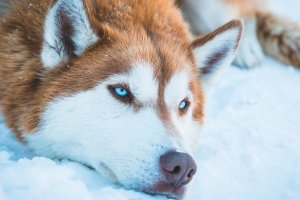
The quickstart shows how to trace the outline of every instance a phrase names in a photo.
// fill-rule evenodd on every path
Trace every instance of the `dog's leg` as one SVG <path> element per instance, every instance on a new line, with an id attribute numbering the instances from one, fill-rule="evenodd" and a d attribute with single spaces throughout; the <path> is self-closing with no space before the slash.
<path id="1" fill-rule="evenodd" d="M 257 16 L 258 30 L 257 28 L 258 37 L 266 54 L 286 64 L 296 66 L 294 67 L 300 68 L 300 25 L 287 19 L 276 16 L 270 13 L 258 13 Z"/>
<path id="2" fill-rule="evenodd" d="M 257 36 L 257 35 L 256 19 L 254 15 L 253 17 L 249 17 L 245 18 L 244 19 L 245 26 L 244 35 L 242 39 L 239 51 L 235 60 L 234 63 L 238 66 L 242 68 L 252 68 L 260 65 L 264 57 L 264 53 L 263 52 Z"/>
<path id="3" fill-rule="evenodd" d="M 190 28 L 192 32 L 196 35 L 205 34 L 230 21 L 233 19 L 238 18 L 238 11 L 231 6 L 227 5 L 221 0 L 177 0 L 178 4 L 183 12 L 184 17 L 189 24 L 190 24 Z"/>

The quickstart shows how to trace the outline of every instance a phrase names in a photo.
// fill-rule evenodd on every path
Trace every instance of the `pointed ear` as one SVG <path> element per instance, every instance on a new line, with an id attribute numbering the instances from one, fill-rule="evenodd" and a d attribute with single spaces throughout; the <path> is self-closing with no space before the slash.
<path id="1" fill-rule="evenodd" d="M 88 47 L 95 43 L 98 39 L 97 35 L 93 31 L 89 22 L 87 14 L 82 0 L 57 0 L 56 2 L 47 14 L 44 26 L 44 38 L 42 50 L 41 55 L 41 60 L 45 68 L 53 68 L 59 64 L 63 62 L 69 61 L 72 57 L 81 55 Z"/>
<path id="2" fill-rule="evenodd" d="M 233 20 L 223 26 L 208 34 L 195 39 L 192 43 L 192 48 L 193 48 L 196 61 L 196 64 L 199 68 L 201 73 L 201 77 L 203 84 L 204 90 L 209 90 L 210 87 L 224 69 L 231 64 L 236 54 L 242 34 L 243 30 L 243 23 L 239 20 Z"/>

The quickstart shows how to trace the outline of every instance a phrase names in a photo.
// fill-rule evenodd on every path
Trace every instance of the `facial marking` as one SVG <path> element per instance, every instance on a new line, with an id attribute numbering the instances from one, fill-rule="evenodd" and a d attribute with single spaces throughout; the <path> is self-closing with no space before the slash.
<path id="1" fill-rule="evenodd" d="M 168 131 L 171 135 L 173 139 L 173 144 L 176 149 L 181 150 L 187 150 L 188 146 L 186 143 L 185 135 L 189 135 L 190 131 L 188 128 L 192 119 L 192 105 L 190 109 L 190 106 L 193 101 L 193 97 L 190 88 L 190 77 L 187 71 L 182 70 L 174 73 L 170 80 L 166 84 L 164 91 L 164 99 L 168 112 Z"/>
<path id="2" fill-rule="evenodd" d="M 138 61 L 132 64 L 132 68 L 128 73 L 115 75 L 109 78 L 106 82 L 113 85 L 116 84 L 126 85 L 126 86 L 136 102 L 143 104 L 156 101 L 158 94 L 158 83 L 154 76 L 154 73 L 153 68 L 150 63 L 145 62 L 141 61 Z"/>
<path id="3" fill-rule="evenodd" d="M 168 107 L 173 108 L 179 108 L 180 104 L 184 99 L 192 97 L 191 96 L 191 92 L 189 88 L 189 77 L 187 72 L 183 71 L 179 71 L 177 72 L 176 72 L 167 84 L 165 88 L 164 99 Z"/>
<path id="4" fill-rule="evenodd" d="M 158 91 L 158 84 L 154 76 L 153 68 L 150 63 L 142 62 L 140 61 L 133 64 L 133 69 L 129 75 L 129 86 L 131 89 L 132 94 L 134 95 L 137 100 L 141 102 L 154 101 L 157 99 Z"/>

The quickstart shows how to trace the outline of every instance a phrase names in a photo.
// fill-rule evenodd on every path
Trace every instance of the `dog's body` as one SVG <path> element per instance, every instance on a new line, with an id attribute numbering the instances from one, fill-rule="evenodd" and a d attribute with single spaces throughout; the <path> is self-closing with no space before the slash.
<path id="1" fill-rule="evenodd" d="M 269 4 L 274 2 L 274 0 L 177 0 L 184 13 L 186 20 L 190 23 L 192 32 L 197 35 L 206 33 L 223 24 L 233 19 L 240 18 L 244 20 L 245 28 L 244 36 L 241 42 L 241 47 L 234 63 L 243 68 L 252 68 L 260 65 L 265 54 L 270 56 L 285 63 L 300 68 L 300 52 L 299 54 L 300 45 L 298 39 L 300 36 L 300 25 L 289 21 L 289 19 L 283 19 L 279 17 L 269 9 Z"/>
<path id="2" fill-rule="evenodd" d="M 211 33 L 191 41 L 191 37 L 178 9 L 172 1 L 158 0 L 137 1 L 133 0 L 114 1 L 106 0 L 22 0 L 12 4 L 0 20 L 0 105 L 6 121 L 20 140 L 30 147 L 36 154 L 53 158 L 65 158 L 85 164 L 125 187 L 181 199 L 186 186 L 196 171 L 195 163 L 190 155 L 200 133 L 204 115 L 204 95 L 216 74 L 231 63 L 237 50 L 242 31 L 241 21 L 233 21 Z"/>

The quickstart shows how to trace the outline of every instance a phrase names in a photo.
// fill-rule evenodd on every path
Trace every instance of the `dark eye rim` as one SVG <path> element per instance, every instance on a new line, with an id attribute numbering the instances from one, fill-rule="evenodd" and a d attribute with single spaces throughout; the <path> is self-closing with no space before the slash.
<path id="1" fill-rule="evenodd" d="M 129 104 L 133 102 L 134 101 L 134 97 L 130 91 L 129 87 L 127 86 L 129 85 L 123 84 L 116 84 L 112 85 L 108 85 L 107 88 L 110 92 L 113 97 L 118 100 L 124 103 Z M 120 88 L 126 90 L 128 93 L 128 95 L 124 96 L 120 96 L 115 93 L 115 89 L 118 88 Z"/>

